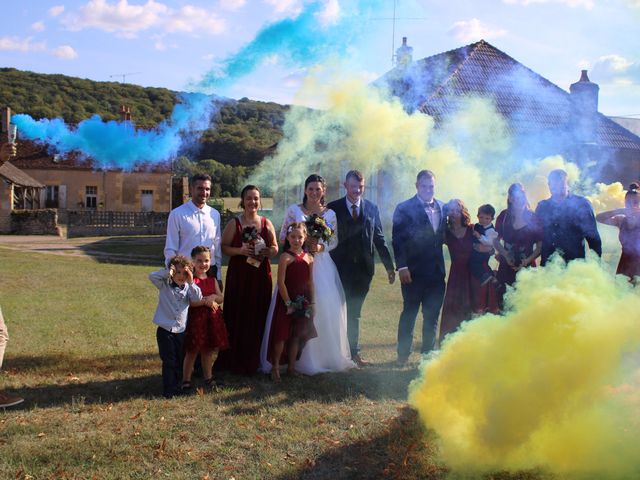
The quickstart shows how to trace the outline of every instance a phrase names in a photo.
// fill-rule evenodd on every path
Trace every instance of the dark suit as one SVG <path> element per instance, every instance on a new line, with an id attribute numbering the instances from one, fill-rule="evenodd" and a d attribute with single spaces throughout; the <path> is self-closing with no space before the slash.
<path id="1" fill-rule="evenodd" d="M 422 346 L 421 352 L 426 353 L 433 348 L 436 326 L 445 291 L 445 270 L 443 250 L 445 227 L 444 204 L 436 199 L 440 212 L 440 221 L 435 231 L 424 208 L 423 202 L 416 196 L 401 203 L 396 207 L 393 218 L 393 226 L 392 241 L 397 269 L 408 267 L 412 280 L 411 284 L 402 284 L 403 308 L 399 321 L 397 354 L 399 358 L 407 358 L 412 351 L 413 333 L 418 309 L 422 306 L 423 317 Z"/>
<path id="2" fill-rule="evenodd" d="M 392 259 L 384 238 L 379 212 L 377 206 L 368 200 L 361 199 L 359 216 L 356 222 L 352 217 L 352 213 L 348 210 L 346 197 L 341 198 L 326 205 L 336 213 L 337 223 L 338 245 L 330 253 L 338 271 L 345 293 L 347 305 L 347 332 L 352 356 L 357 355 L 359 351 L 359 324 L 362 306 L 369 289 L 374 272 L 374 245 L 387 271 L 393 271 L 394 267 Z"/>

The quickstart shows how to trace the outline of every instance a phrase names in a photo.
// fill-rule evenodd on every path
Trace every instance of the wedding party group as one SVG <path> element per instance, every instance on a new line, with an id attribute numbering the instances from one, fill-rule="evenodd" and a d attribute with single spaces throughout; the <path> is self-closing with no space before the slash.
<path id="1" fill-rule="evenodd" d="M 555 169 L 547 176 L 550 197 L 531 209 L 524 187 L 516 182 L 507 189 L 507 207 L 498 214 L 492 204 L 479 206 L 476 223 L 462 200 L 454 198 L 445 203 L 436 197 L 436 174 L 422 169 L 416 176 L 416 194 L 395 207 L 392 224 L 392 255 L 385 238 L 378 206 L 364 198 L 365 180 L 361 172 L 351 169 L 344 180 L 345 196 L 327 203 L 325 178 L 314 173 L 305 180 L 303 199 L 288 208 L 278 234 L 270 220 L 261 215 L 261 188 L 247 184 L 241 192 L 241 212 L 222 229 L 220 213 L 208 205 L 212 179 L 203 173 L 190 179 L 191 200 L 169 213 L 165 249 L 166 269 L 149 274 L 160 295 L 154 320 L 159 351 L 162 362 L 163 393 L 167 398 L 193 392 L 192 376 L 196 357 L 200 355 L 205 386 L 214 389 L 220 385 L 220 370 L 238 374 L 267 373 L 274 382 L 280 382 L 283 368 L 291 377 L 343 371 L 368 365 L 361 355 L 359 338 L 362 309 L 373 279 L 377 252 L 390 285 L 399 277 L 403 304 L 397 328 L 396 366 L 403 367 L 411 356 L 417 314 L 423 312 L 421 355 L 429 352 L 464 322 L 484 313 L 500 313 L 506 291 L 516 283 L 518 270 L 542 266 L 555 254 L 567 262 L 585 257 L 586 245 L 599 256 L 603 253 L 596 221 L 618 227 L 622 251 L 617 271 L 632 280 L 640 274 L 640 187 L 634 182 L 625 195 L 625 207 L 595 215 L 589 200 L 570 191 L 567 172 Z M 273 287 L 271 260 L 279 254 L 277 278 Z M 230 257 L 223 288 L 221 267 L 223 254 Z M 447 246 L 451 262 L 447 276 L 443 248 Z M 499 265 L 495 272 L 489 262 L 494 255 Z"/>

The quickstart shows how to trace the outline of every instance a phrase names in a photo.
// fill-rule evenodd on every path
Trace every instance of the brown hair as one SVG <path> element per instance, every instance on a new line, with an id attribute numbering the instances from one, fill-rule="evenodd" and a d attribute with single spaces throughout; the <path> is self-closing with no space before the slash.
<path id="1" fill-rule="evenodd" d="M 435 174 L 430 170 L 426 169 L 419 172 L 418 173 L 416 178 L 416 182 L 419 182 L 422 178 L 426 177 L 427 178 L 431 178 L 435 179 Z"/>
<path id="2" fill-rule="evenodd" d="M 351 170 L 347 172 L 345 179 L 346 182 L 350 179 L 348 178 L 353 178 L 360 182 L 364 180 L 364 177 L 362 173 L 358 170 Z"/>
<path id="3" fill-rule="evenodd" d="M 260 195 L 260 196 L 261 197 L 261 192 L 259 188 L 257 186 L 253 185 L 246 185 L 242 190 L 240 196 L 241 200 L 238 206 L 243 209 L 245 208 L 244 203 L 244 197 L 247 192 L 252 190 L 256 190 Z M 262 208 L 262 203 L 260 198 L 259 205 L 259 208 Z"/>
<path id="4" fill-rule="evenodd" d="M 194 186 L 197 181 L 207 181 L 212 182 L 212 179 L 210 175 L 201 173 L 199 173 L 194 175 L 190 178 L 189 183 L 190 186 Z"/>
<path id="5" fill-rule="evenodd" d="M 625 205 L 627 208 L 631 208 L 633 202 L 635 201 L 637 202 L 640 197 L 640 182 L 631 183 L 625 196 Z"/>
<path id="6" fill-rule="evenodd" d="M 208 253 L 211 258 L 211 252 L 209 248 L 205 246 L 197 246 L 192 249 L 191 253 L 191 257 L 194 258 L 199 254 L 202 253 Z"/>
<path id="7" fill-rule="evenodd" d="M 461 214 L 461 225 L 466 227 L 471 224 L 471 218 L 468 210 L 466 206 L 462 200 L 458 199 L 453 199 L 446 203 L 444 210 L 447 217 L 447 228 L 451 229 L 452 225 L 451 221 L 449 218 L 449 211 L 453 210 L 453 205 L 457 206 L 460 210 Z"/>
<path id="8" fill-rule="evenodd" d="M 168 263 L 168 267 L 175 266 L 181 266 L 185 268 L 188 267 L 192 267 L 192 263 L 191 260 L 186 257 L 182 255 L 176 255 L 172 257 L 171 257 Z"/>
<path id="9" fill-rule="evenodd" d="M 293 222 L 287 226 L 287 231 L 286 229 L 287 234 L 285 238 L 283 249 L 285 251 L 290 249 L 290 244 L 288 240 L 288 235 L 294 230 L 299 229 L 303 231 L 306 237 L 307 233 L 307 229 L 306 224 L 305 222 Z"/>
<path id="10" fill-rule="evenodd" d="M 490 215 L 493 219 L 495 216 L 495 209 L 492 205 L 488 204 L 483 204 L 485 205 L 481 205 L 478 209 L 478 215 L 483 214 Z"/>
<path id="11" fill-rule="evenodd" d="M 324 190 L 326 191 L 326 183 L 324 178 L 318 174 L 310 174 L 305 181 L 304 187 L 305 191 L 307 187 L 310 183 L 318 182 L 322 184 Z M 302 204 L 306 207 L 307 196 L 305 192 L 303 199 Z M 325 198 L 323 194 L 320 201 L 321 205 L 325 205 Z"/>

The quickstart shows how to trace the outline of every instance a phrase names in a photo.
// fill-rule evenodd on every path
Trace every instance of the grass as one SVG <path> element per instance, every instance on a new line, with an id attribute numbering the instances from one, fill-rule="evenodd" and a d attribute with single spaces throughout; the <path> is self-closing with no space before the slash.
<path id="1" fill-rule="evenodd" d="M 121 478 L 222 479 L 293 479 L 358 478 L 441 479 L 447 476 L 447 467 L 439 460 L 435 433 L 424 429 L 406 402 L 408 383 L 418 375 L 416 362 L 404 368 L 394 367 L 396 326 L 401 302 L 398 286 L 388 287 L 382 267 L 378 269 L 364 311 L 362 330 L 363 355 L 375 365 L 362 370 L 282 381 L 274 386 L 265 376 L 242 377 L 226 376 L 226 387 L 217 393 L 170 400 L 161 399 L 160 365 L 151 318 L 156 304 L 156 291 L 147 279 L 150 266 L 102 263 L 94 259 L 21 252 L 0 248 L 3 281 L 0 302 L 11 336 L 0 380 L 0 388 L 16 392 L 26 398 L 24 406 L 0 412 L 0 478 L 36 479 Z M 532 473 L 503 474 L 485 478 L 540 478 Z"/>

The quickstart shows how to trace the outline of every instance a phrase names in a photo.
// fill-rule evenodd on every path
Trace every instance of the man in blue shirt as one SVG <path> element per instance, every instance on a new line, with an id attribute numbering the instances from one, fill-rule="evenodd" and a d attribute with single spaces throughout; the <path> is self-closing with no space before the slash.
<path id="1" fill-rule="evenodd" d="M 602 252 L 602 247 L 592 206 L 586 198 L 570 193 L 567 174 L 564 170 L 558 169 L 550 172 L 548 176 L 548 184 L 551 195 L 549 199 L 540 201 L 536 209 L 536 214 L 544 227 L 541 257 L 541 264 L 544 265 L 548 259 L 554 252 L 558 252 L 566 262 L 579 258 L 585 258 L 585 239 L 591 249 L 601 256 Z"/>

